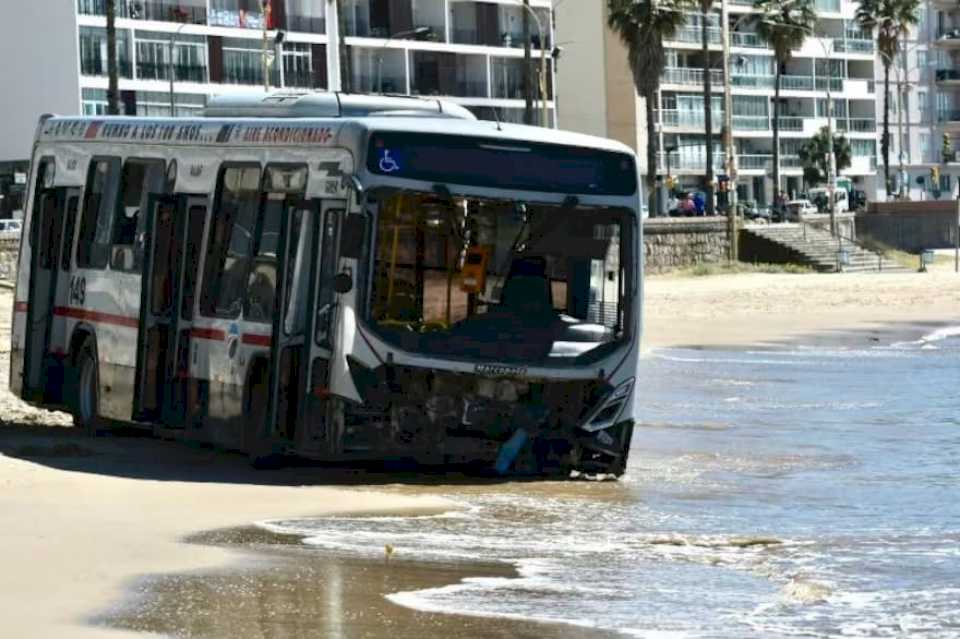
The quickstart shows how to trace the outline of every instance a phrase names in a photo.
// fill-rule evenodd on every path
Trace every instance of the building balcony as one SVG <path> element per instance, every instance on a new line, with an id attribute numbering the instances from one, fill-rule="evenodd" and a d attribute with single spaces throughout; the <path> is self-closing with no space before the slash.
<path id="1" fill-rule="evenodd" d="M 696 154 L 690 153 L 680 153 L 676 151 L 666 152 L 658 152 L 658 168 L 659 172 L 671 173 L 675 171 L 698 171 L 702 172 L 706 170 L 706 157 L 705 153 Z M 718 152 L 714 154 L 713 162 L 715 171 L 720 171 L 724 165 L 725 161 L 725 154 Z"/>
<path id="2" fill-rule="evenodd" d="M 840 0 L 815 0 L 815 8 L 817 12 L 840 13 L 841 9 L 841 4 Z"/>
<path id="3" fill-rule="evenodd" d="M 89 76 L 107 76 L 107 60 L 97 57 L 95 58 L 81 58 L 81 74 Z M 132 66 L 130 60 L 120 59 L 117 62 L 119 76 L 123 78 L 132 78 Z"/>
<path id="4" fill-rule="evenodd" d="M 778 118 L 780 131 L 803 131 L 805 118 L 800 116 L 782 116 Z"/>
<path id="5" fill-rule="evenodd" d="M 213 26 L 220 26 L 251 29 L 256 30 L 263 30 L 265 25 L 263 14 L 258 12 L 222 9 L 211 9 L 209 16 L 209 24 Z"/>
<path id="6" fill-rule="evenodd" d="M 948 29 L 942 29 L 938 32 L 938 36 L 934 43 L 935 44 L 944 48 L 960 48 L 960 28 L 950 28 Z"/>
<path id="7" fill-rule="evenodd" d="M 661 80 L 662 84 L 670 84 L 688 86 L 698 86 L 702 87 L 704 83 L 704 76 L 703 69 L 699 68 L 683 67 L 666 67 Z M 711 69 L 711 82 L 716 86 L 722 86 L 723 82 L 723 75 L 722 71 L 715 69 Z"/>
<path id="8" fill-rule="evenodd" d="M 207 67 L 203 66 L 181 65 L 171 65 L 163 63 L 147 63 L 141 62 L 137 64 L 137 79 L 144 80 L 156 80 L 169 81 L 172 68 L 175 81 L 184 82 L 207 83 Z"/>
<path id="9" fill-rule="evenodd" d="M 847 131 L 858 133 L 876 133 L 876 120 L 873 118 L 849 118 Z"/>
<path id="10" fill-rule="evenodd" d="M 205 2 L 198 2 L 194 3 L 179 1 L 166 2 L 158 0 L 133 2 L 129 3 L 122 0 L 114 0 L 116 16 L 123 18 L 156 21 L 186 22 L 192 24 L 207 24 L 207 16 Z M 77 0 L 78 12 L 83 15 L 95 15 L 102 16 L 106 14 L 106 7 L 108 0 Z"/>
<path id="11" fill-rule="evenodd" d="M 770 130 L 770 118 L 765 115 L 753 116 L 755 115 L 739 115 L 735 114 L 731 117 L 734 131 L 765 131 Z"/>

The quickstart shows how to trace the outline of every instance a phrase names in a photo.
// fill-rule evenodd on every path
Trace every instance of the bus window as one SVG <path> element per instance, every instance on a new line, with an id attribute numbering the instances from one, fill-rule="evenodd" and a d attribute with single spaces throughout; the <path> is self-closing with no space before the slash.
<path id="1" fill-rule="evenodd" d="M 55 173 L 55 160 L 48 156 L 41 159 L 37 167 L 33 204 L 33 212 L 28 239 L 31 247 L 35 246 L 36 226 L 35 220 L 39 217 L 43 189 L 52 187 L 53 181 L 53 177 Z"/>
<path id="2" fill-rule="evenodd" d="M 72 253 L 76 223 L 76 219 L 79 207 L 79 196 L 71 196 L 67 202 L 67 216 L 65 224 L 63 249 L 61 256 L 61 270 L 65 271 L 69 271 L 71 267 Z"/>
<path id="3" fill-rule="evenodd" d="M 263 212 L 258 235 L 257 249 L 248 281 L 247 294 L 244 310 L 244 319 L 255 322 L 270 322 L 273 316 L 274 296 L 276 286 L 277 256 L 281 219 L 284 210 L 285 194 L 269 193 L 264 197 Z"/>
<path id="4" fill-rule="evenodd" d="M 201 313 L 206 316 L 235 318 L 239 316 L 246 287 L 249 262 L 253 254 L 253 237 L 260 196 L 259 190 L 260 176 L 260 166 L 227 166 L 221 169 L 208 248 L 200 305 Z"/>
<path id="5" fill-rule="evenodd" d="M 102 269 L 106 267 L 109 256 L 112 218 L 116 196 L 120 160 L 116 158 L 96 158 L 91 161 L 87 179 L 77 252 L 78 267 Z"/>
<path id="6" fill-rule="evenodd" d="M 163 160 L 146 160 L 130 159 L 124 164 L 119 185 L 119 194 L 113 226 L 113 254 L 111 260 L 111 269 L 126 271 L 139 271 L 142 265 L 144 229 L 145 217 L 140 214 L 145 207 L 148 194 L 164 192 L 165 166 Z"/>
<path id="7" fill-rule="evenodd" d="M 321 243 L 321 264 L 317 305 L 316 340 L 320 346 L 331 346 L 329 333 L 334 297 L 333 281 L 337 265 L 336 259 L 337 243 L 340 221 L 344 211 L 332 209 L 326 212 L 323 224 Z"/>
<path id="8" fill-rule="evenodd" d="M 54 261 L 58 244 L 56 233 L 57 226 L 62 221 L 58 213 L 58 194 L 52 190 L 44 192 L 41 196 L 40 210 L 43 212 L 38 221 L 42 224 L 38 228 L 38 235 L 40 267 L 48 270 L 55 267 Z"/>

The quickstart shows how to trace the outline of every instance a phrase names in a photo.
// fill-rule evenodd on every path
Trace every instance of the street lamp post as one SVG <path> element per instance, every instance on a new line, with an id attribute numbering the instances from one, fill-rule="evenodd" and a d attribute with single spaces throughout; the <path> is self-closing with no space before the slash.
<path id="1" fill-rule="evenodd" d="M 169 60 L 168 64 L 169 80 L 169 98 L 171 117 L 175 117 L 175 71 L 174 60 L 175 42 L 181 31 L 188 23 L 182 23 L 175 32 L 171 33 L 169 44 Z"/>
<path id="2" fill-rule="evenodd" d="M 728 194 L 728 215 L 735 216 L 737 212 L 737 191 L 736 182 L 737 176 L 736 155 L 734 147 L 732 109 L 733 109 L 730 43 L 729 6 L 729 0 L 722 0 L 721 8 L 722 44 L 722 59 L 724 87 L 724 140 L 726 167 L 729 187 Z M 712 153 L 712 148 L 708 152 Z M 711 72 L 708 68 L 707 73 Z"/>
<path id="3" fill-rule="evenodd" d="M 414 36 L 418 38 L 427 35 L 431 31 L 430 27 L 417 27 L 417 28 L 389 34 L 386 40 L 378 51 L 377 64 L 377 73 L 376 92 L 383 95 L 382 78 L 383 52 L 394 38 L 402 38 L 410 36 Z"/>

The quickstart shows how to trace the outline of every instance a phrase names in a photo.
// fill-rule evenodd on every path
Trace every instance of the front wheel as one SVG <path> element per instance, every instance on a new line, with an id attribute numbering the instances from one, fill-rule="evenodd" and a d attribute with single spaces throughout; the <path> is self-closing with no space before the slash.
<path id="1" fill-rule="evenodd" d="M 95 352 L 95 348 L 91 340 L 86 340 L 77 356 L 74 369 L 76 394 L 74 398 L 73 417 L 75 426 L 84 430 L 89 436 L 96 436 L 102 434 L 106 429 L 106 422 L 99 414 L 99 378 L 98 363 Z"/>

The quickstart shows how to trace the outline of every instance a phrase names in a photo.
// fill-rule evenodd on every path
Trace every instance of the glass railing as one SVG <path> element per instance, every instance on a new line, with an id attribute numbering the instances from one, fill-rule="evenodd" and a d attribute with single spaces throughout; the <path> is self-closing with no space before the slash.
<path id="1" fill-rule="evenodd" d="M 249 11 L 240 11 L 217 9 L 212 9 L 209 15 L 209 25 L 244 28 L 262 30 L 264 27 L 264 19 L 261 13 Z"/>
<path id="2" fill-rule="evenodd" d="M 692 43 L 700 44 L 702 41 L 702 31 L 700 26 L 686 26 L 677 30 L 676 34 L 668 40 L 679 42 Z M 709 44 L 721 44 L 721 29 L 718 27 L 707 27 Z"/>
<path id="3" fill-rule="evenodd" d="M 732 85 L 739 87 L 773 89 L 776 76 L 770 75 L 756 75 L 734 74 L 732 77 Z"/>
<path id="4" fill-rule="evenodd" d="M 137 64 L 137 78 L 143 80 L 170 80 L 171 65 L 163 63 L 149 63 L 141 62 Z M 190 82 L 203 83 L 207 82 L 207 69 L 205 66 L 183 65 L 172 65 L 175 80 L 182 82 Z"/>
<path id="5" fill-rule="evenodd" d="M 670 110 L 661 110 L 661 122 L 663 126 L 668 127 L 696 128 L 703 129 L 705 126 L 705 118 L 703 112 Z M 712 128 L 718 132 L 722 126 L 723 118 L 723 111 L 714 111 L 712 114 Z"/>
<path id="6" fill-rule="evenodd" d="M 876 121 L 872 118 L 849 118 L 849 130 L 855 132 L 868 132 L 873 133 L 876 129 Z"/>
<path id="7" fill-rule="evenodd" d="M 703 70 L 698 68 L 678 67 L 666 67 L 662 79 L 662 83 L 696 86 L 702 86 L 704 83 L 704 77 Z M 723 72 L 717 69 L 711 69 L 711 83 L 721 87 L 723 81 Z"/>
<path id="8" fill-rule="evenodd" d="M 105 15 L 106 11 L 107 0 L 77 0 L 77 5 L 78 13 L 82 15 Z M 114 0 L 115 10 L 116 17 L 127 17 L 126 9 L 127 9 L 125 0 Z"/>
<path id="9" fill-rule="evenodd" d="M 683 154 L 682 156 L 676 152 L 664 153 L 666 152 L 658 152 L 658 164 L 661 171 L 672 170 L 705 170 L 706 166 L 706 159 L 705 154 L 698 155 L 690 154 Z M 719 169 L 724 166 L 725 158 L 724 153 L 714 153 L 714 170 Z"/>
<path id="10" fill-rule="evenodd" d="M 829 91 L 842 91 L 843 87 L 843 78 L 826 78 L 818 77 L 816 80 L 816 89 L 820 91 L 826 91 L 829 83 Z"/>
<path id="11" fill-rule="evenodd" d="M 81 58 L 81 74 L 91 76 L 103 76 L 107 75 L 107 64 L 106 60 L 98 57 L 90 57 L 88 58 Z M 132 66 L 130 61 L 121 59 L 117 61 L 118 75 L 124 78 L 132 78 Z"/>
<path id="12" fill-rule="evenodd" d="M 767 46 L 766 42 L 759 37 L 756 33 L 742 32 L 733 32 L 731 35 L 731 42 L 732 46 L 740 47 L 759 48 L 766 48 Z"/>
<path id="13" fill-rule="evenodd" d="M 865 39 L 835 39 L 833 43 L 834 51 L 839 52 L 862 53 L 873 53 L 875 49 L 875 44 L 873 40 Z"/>
<path id="14" fill-rule="evenodd" d="M 809 76 L 782 75 L 780 81 L 782 90 L 813 90 L 814 86 L 814 78 Z"/>
<path id="15" fill-rule="evenodd" d="M 766 115 L 758 116 L 738 115 L 734 114 L 732 117 L 734 130 L 744 130 L 755 131 L 766 130 L 770 128 L 770 123 L 769 119 Z"/>
<path id="16" fill-rule="evenodd" d="M 286 18 L 286 28 L 291 31 L 321 34 L 326 32 L 325 17 L 289 15 Z"/>
<path id="17" fill-rule="evenodd" d="M 836 13 L 840 13 L 840 0 L 815 0 L 815 7 L 817 11 L 829 12 Z"/>
<path id="18" fill-rule="evenodd" d="M 314 76 L 310 71 L 300 70 L 295 71 L 285 70 L 283 76 L 283 84 L 285 87 L 314 88 Z"/>
<path id="19" fill-rule="evenodd" d="M 365 93 L 402 94 L 406 94 L 406 80 L 404 76 L 385 72 L 379 78 L 377 74 L 354 73 L 353 78 L 353 85 L 352 89 L 354 92 Z"/>
<path id="20" fill-rule="evenodd" d="M 743 154 L 737 156 L 738 168 L 745 170 L 766 170 L 772 163 L 772 155 L 750 154 Z"/>
<path id="21" fill-rule="evenodd" d="M 799 156 L 795 155 L 781 154 L 780 158 L 780 162 L 781 168 L 802 168 L 802 162 Z"/>
<path id="22" fill-rule="evenodd" d="M 252 85 L 262 86 L 264 83 L 264 77 L 262 67 L 237 67 L 225 68 L 221 82 L 225 84 Z M 270 84 L 273 86 L 279 86 L 279 81 L 278 74 L 274 71 L 270 72 Z"/>
<path id="23" fill-rule="evenodd" d="M 128 12 L 130 18 L 147 20 L 183 22 L 194 24 L 207 24 L 207 11 L 205 7 L 195 6 L 185 6 L 180 2 L 174 2 L 150 1 L 142 2 L 130 3 Z"/>
<path id="24" fill-rule="evenodd" d="M 954 69 L 938 69 L 936 72 L 936 79 L 938 82 L 943 81 L 960 80 L 960 70 Z"/>
<path id="25" fill-rule="evenodd" d="M 780 131 L 803 131 L 803 126 L 804 118 L 797 116 L 782 116 L 778 118 L 779 124 Z"/>
<path id="26" fill-rule="evenodd" d="M 494 77 L 492 88 L 492 97 L 502 99 L 524 99 L 523 82 L 518 79 L 514 80 L 509 78 L 505 80 L 498 80 Z"/>

